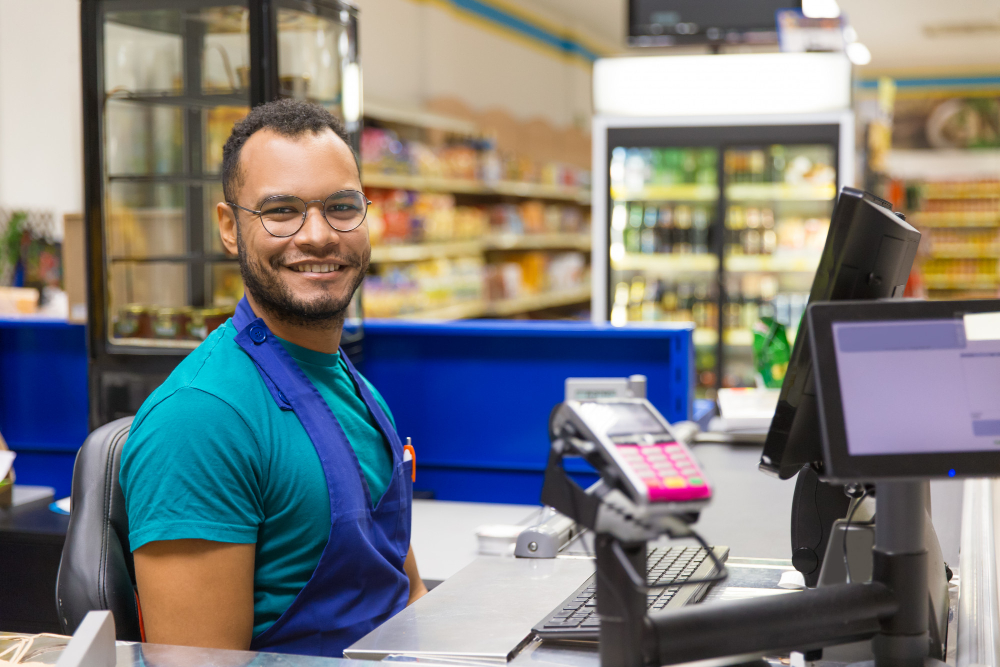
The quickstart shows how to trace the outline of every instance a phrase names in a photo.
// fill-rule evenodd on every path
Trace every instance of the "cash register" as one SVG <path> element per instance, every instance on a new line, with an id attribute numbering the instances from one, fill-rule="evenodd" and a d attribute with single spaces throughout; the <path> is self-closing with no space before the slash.
<path id="1" fill-rule="evenodd" d="M 930 562 L 924 540 L 927 479 L 1000 475 L 1000 323 L 1000 300 L 933 302 L 875 300 L 811 304 L 806 314 L 821 433 L 824 479 L 832 483 L 866 485 L 875 496 L 877 517 L 871 580 L 810 588 L 797 594 L 710 605 L 688 606 L 670 611 L 648 611 L 645 602 L 649 584 L 636 570 L 644 562 L 646 539 L 663 534 L 679 537 L 696 535 L 690 528 L 712 489 L 696 467 L 701 482 L 667 493 L 666 478 L 651 463 L 669 452 L 664 426 L 653 408 L 640 399 L 568 401 L 557 407 L 552 420 L 553 445 L 542 499 L 595 531 L 601 667 L 634 667 L 672 664 L 719 657 L 811 649 L 870 638 L 876 667 L 914 667 L 941 663 L 946 637 L 934 637 L 927 571 L 944 568 L 942 562 Z M 562 457 L 580 455 L 599 471 L 604 485 L 585 493 L 559 470 Z M 674 465 L 673 470 L 686 465 L 686 450 Z M 722 578 L 723 564 L 719 563 L 711 578 Z"/>

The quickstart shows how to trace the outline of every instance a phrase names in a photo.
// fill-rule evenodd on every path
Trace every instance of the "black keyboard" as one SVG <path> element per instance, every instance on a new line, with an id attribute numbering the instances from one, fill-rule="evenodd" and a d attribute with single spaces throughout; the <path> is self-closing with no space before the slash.
<path id="1" fill-rule="evenodd" d="M 541 639 L 597 640 L 600 622 L 596 609 L 596 575 L 592 575 L 578 590 L 532 629 Z M 647 552 L 647 580 L 653 585 L 674 581 L 698 580 L 710 577 L 716 568 L 705 550 L 700 547 L 656 547 Z M 711 584 L 700 584 L 687 586 L 678 585 L 649 591 L 647 595 L 647 607 L 649 611 L 658 611 L 700 601 Z M 724 562 L 729 554 L 729 547 L 711 547 L 719 560 Z"/>

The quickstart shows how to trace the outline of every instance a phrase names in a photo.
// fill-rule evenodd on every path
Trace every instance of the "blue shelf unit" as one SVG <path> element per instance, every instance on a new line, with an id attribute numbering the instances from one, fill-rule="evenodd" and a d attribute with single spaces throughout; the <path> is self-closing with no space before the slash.
<path id="1" fill-rule="evenodd" d="M 467 321 L 446 323 L 427 323 L 373 320 L 366 322 L 363 372 L 385 397 L 403 438 L 411 437 L 417 454 L 416 490 L 439 499 L 471 501 L 538 504 L 549 443 L 547 429 L 550 410 L 563 399 L 566 377 L 623 377 L 635 374 L 647 375 L 649 398 L 670 422 L 692 418 L 694 381 L 691 325 L 614 327 L 572 322 Z M 15 464 L 19 482 L 55 486 L 59 498 L 69 494 L 73 459 L 87 434 L 88 412 L 86 334 L 83 325 L 21 319 L 0 321 L 0 432 L 18 455 Z M 597 479 L 582 462 L 569 461 L 568 467 L 583 485 Z"/>

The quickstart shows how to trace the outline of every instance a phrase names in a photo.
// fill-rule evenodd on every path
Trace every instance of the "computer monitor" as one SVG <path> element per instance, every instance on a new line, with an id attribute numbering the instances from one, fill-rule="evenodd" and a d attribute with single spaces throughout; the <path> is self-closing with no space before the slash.
<path id="1" fill-rule="evenodd" d="M 837 482 L 1000 476 L 1000 300 L 958 301 L 906 301 L 884 302 L 849 302 L 812 305 L 807 312 L 823 438 L 824 477 Z"/>
<path id="2" fill-rule="evenodd" d="M 809 303 L 829 301 L 902 297 L 921 235 L 898 214 L 894 214 L 889 203 L 869 193 L 849 187 L 843 187 L 834 209 L 826 241 L 810 294 Z M 792 478 L 805 464 L 815 464 L 819 470 L 822 466 L 821 436 L 806 321 L 799 328 L 775 413 L 765 443 L 759 467 L 764 472 L 785 479 Z"/>

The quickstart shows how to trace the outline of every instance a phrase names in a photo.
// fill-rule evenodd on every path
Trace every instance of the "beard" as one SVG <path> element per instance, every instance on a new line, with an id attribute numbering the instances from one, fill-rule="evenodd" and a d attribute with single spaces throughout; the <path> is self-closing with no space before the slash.
<path id="1" fill-rule="evenodd" d="M 240 270 L 246 291 L 250 293 L 256 304 L 274 317 L 293 325 L 315 328 L 324 328 L 332 324 L 342 323 L 351 300 L 364 278 L 370 259 L 370 255 L 345 255 L 342 260 L 342 267 L 352 267 L 360 269 L 347 293 L 339 297 L 328 294 L 312 301 L 305 301 L 297 297 L 279 277 L 279 271 L 284 264 L 281 256 L 276 256 L 266 263 L 249 255 L 240 230 L 237 225 L 237 241 Z"/>

